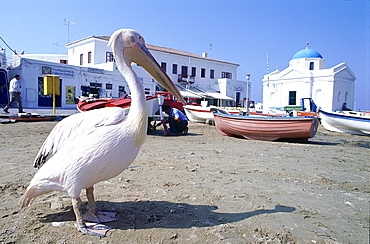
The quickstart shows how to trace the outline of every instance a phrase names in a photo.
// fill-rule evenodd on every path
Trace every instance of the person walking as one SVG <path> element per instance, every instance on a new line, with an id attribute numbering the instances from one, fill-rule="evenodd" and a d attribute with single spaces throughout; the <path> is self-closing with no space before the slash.
<path id="1" fill-rule="evenodd" d="M 15 75 L 13 79 L 10 81 L 9 88 L 10 100 L 9 102 L 3 110 L 5 113 L 9 113 L 8 109 L 9 109 L 14 101 L 17 102 L 18 106 L 18 112 L 20 113 L 24 113 L 22 105 L 21 96 L 21 85 L 19 80 L 21 79 L 20 75 Z"/>

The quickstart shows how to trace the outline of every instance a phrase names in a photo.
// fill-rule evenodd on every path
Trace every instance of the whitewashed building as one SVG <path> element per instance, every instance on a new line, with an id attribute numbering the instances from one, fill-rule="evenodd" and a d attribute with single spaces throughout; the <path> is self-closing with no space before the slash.
<path id="1" fill-rule="evenodd" d="M 297 52 L 289 62 L 289 67 L 281 71 L 277 70 L 265 75 L 263 79 L 263 101 L 264 111 L 276 109 L 282 109 L 287 106 L 301 106 L 300 102 L 301 98 L 312 98 L 314 102 L 324 110 L 331 111 L 341 110 L 343 103 L 347 103 L 347 107 L 353 108 L 354 102 L 354 88 L 355 76 L 346 63 L 341 63 L 331 68 L 326 68 L 325 61 L 320 53 L 307 47 L 307 48 Z"/>
<path id="2" fill-rule="evenodd" d="M 65 108 L 75 107 L 74 99 L 82 95 L 86 96 L 92 94 L 96 96 L 107 98 L 118 98 L 122 96 L 123 91 L 130 92 L 126 82 L 117 69 L 112 52 L 107 45 L 110 37 L 104 36 L 91 36 L 86 38 L 67 44 L 68 55 L 27 55 L 13 56 L 9 73 L 9 78 L 20 73 L 23 92 L 23 107 L 36 107 L 51 106 L 51 95 L 43 95 L 43 76 L 48 74 L 59 75 L 61 80 L 61 94 L 57 99 L 57 106 Z M 207 99 L 211 105 L 232 106 L 244 102 L 247 92 L 247 82 L 236 80 L 238 64 L 209 58 L 205 53 L 201 56 L 177 50 L 150 45 L 146 45 L 151 53 L 173 81 L 178 87 L 185 99 L 201 101 Z M 133 64 L 133 68 L 142 82 L 147 95 L 152 95 L 157 91 L 161 91 L 162 87 L 140 66 Z"/>

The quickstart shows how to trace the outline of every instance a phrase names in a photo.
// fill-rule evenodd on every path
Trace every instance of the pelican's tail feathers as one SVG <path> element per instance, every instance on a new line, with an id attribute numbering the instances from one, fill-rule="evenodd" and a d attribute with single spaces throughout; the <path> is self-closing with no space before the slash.
<path id="1" fill-rule="evenodd" d="M 38 196 L 48 193 L 55 190 L 62 190 L 62 187 L 58 184 L 50 184 L 50 182 L 47 183 L 49 184 L 42 184 L 43 182 L 40 183 L 36 185 L 31 185 L 28 187 L 25 193 L 21 198 L 19 202 L 19 203 L 21 206 L 21 208 L 25 208 L 31 205 L 35 200 Z"/>

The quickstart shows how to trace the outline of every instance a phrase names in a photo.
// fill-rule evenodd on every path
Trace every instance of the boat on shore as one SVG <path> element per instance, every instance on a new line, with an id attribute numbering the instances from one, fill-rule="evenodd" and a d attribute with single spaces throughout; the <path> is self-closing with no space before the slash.
<path id="1" fill-rule="evenodd" d="M 215 124 L 218 131 L 222 134 L 227 136 L 242 137 L 249 139 L 271 141 L 279 140 L 301 142 L 307 142 L 309 138 L 315 137 L 319 123 L 319 119 L 313 116 L 307 117 L 282 117 L 260 116 L 253 116 L 233 115 L 216 112 L 214 114 Z"/>
<path id="2" fill-rule="evenodd" d="M 80 99 L 77 105 L 77 109 L 81 112 L 85 112 L 91 110 L 107 107 L 119 107 L 125 110 L 126 114 L 128 114 L 131 104 L 131 99 L 129 98 L 111 99 L 106 99 L 84 98 L 80 98 Z M 158 100 L 156 96 L 150 96 L 152 97 L 147 97 L 146 102 L 148 110 L 148 116 L 153 115 L 158 111 L 159 107 L 159 105 Z"/>
<path id="3" fill-rule="evenodd" d="M 352 134 L 370 136 L 370 112 L 345 111 L 341 112 L 329 112 L 319 109 L 319 115 L 322 124 L 324 128 L 330 131 L 346 133 L 350 133 Z"/>
<path id="4" fill-rule="evenodd" d="M 215 106 L 210 106 L 190 105 L 186 105 L 183 107 L 187 117 L 190 121 L 204 123 L 206 123 L 206 121 L 214 121 L 214 117 L 213 112 L 222 111 L 225 113 L 232 114 L 240 114 L 240 110 L 239 110 L 235 108 L 233 109 L 223 108 Z"/>
<path id="5" fill-rule="evenodd" d="M 77 109 L 81 112 L 85 112 L 90 110 L 102 108 L 107 107 L 120 107 L 125 110 L 127 114 L 131 105 L 131 98 L 107 99 L 102 98 L 86 97 L 79 97 L 79 101 L 77 104 Z M 178 110 L 183 110 L 183 104 L 179 101 L 174 99 L 172 95 L 168 92 L 156 92 L 155 96 L 150 96 L 146 97 L 146 101 L 148 112 L 149 117 L 154 116 L 159 109 L 158 95 L 164 97 L 163 105 L 169 105 L 172 107 L 180 109 Z"/>

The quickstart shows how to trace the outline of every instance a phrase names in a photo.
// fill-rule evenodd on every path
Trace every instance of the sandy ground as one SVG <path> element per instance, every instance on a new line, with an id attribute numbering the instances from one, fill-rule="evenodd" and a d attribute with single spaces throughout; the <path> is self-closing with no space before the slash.
<path id="1" fill-rule="evenodd" d="M 32 162 L 39 148 L 56 122 L 7 123 L 0 125 L 0 192 L 0 243 L 7 243 L 368 243 L 369 213 L 369 179 L 370 137 L 328 132 L 322 128 L 307 144 L 255 141 L 222 136 L 214 126 L 191 123 L 188 136 L 164 137 L 160 130 L 149 136 L 135 162 L 119 176 L 96 185 L 96 198 L 99 209 L 117 210 L 119 219 L 106 225 L 115 228 L 102 238 L 84 235 L 73 228 L 74 218 L 70 199 L 65 193 L 55 192 L 39 197 L 31 207 L 21 211 L 17 203 L 36 171 L 32 166 Z M 86 196 L 82 194 L 84 212 L 86 210 Z"/>

